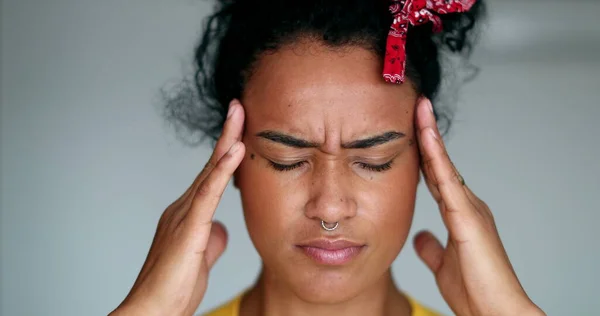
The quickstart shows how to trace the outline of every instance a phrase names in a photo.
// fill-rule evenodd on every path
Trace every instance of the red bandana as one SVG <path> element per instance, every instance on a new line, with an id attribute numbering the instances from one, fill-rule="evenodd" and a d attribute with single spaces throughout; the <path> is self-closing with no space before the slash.
<path id="1" fill-rule="evenodd" d="M 405 79 L 406 49 L 406 42 L 409 23 L 415 26 L 430 22 L 433 22 L 433 31 L 438 32 L 442 31 L 442 22 L 439 16 L 432 13 L 442 14 L 468 11 L 477 0 L 404 0 L 402 1 L 392 1 L 390 8 L 394 20 L 387 38 L 387 43 L 383 74 L 385 81 L 392 83 L 403 83 Z"/>

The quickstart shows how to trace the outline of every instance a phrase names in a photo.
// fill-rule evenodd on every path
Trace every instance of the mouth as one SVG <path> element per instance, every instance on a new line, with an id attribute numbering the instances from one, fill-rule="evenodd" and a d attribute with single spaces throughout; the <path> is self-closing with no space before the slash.
<path id="1" fill-rule="evenodd" d="M 297 246 L 306 255 L 317 263 L 324 265 L 343 265 L 349 263 L 359 255 L 366 246 L 365 244 L 361 244 L 345 240 L 336 240 L 334 241 L 326 239 L 317 239 Z"/>

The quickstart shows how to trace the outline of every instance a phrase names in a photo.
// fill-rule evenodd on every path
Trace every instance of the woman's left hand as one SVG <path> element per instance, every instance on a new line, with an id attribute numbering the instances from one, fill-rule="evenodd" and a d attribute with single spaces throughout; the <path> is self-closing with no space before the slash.
<path id="1" fill-rule="evenodd" d="M 435 275 L 436 281 L 443 297 L 455 314 L 460 316 L 483 315 L 546 315 L 529 298 L 522 287 L 513 269 L 500 238 L 490 209 L 465 185 L 464 181 L 450 160 L 439 132 L 430 101 L 423 97 L 417 104 L 416 123 L 422 162 L 421 167 L 428 187 L 432 195 L 437 202 L 445 225 L 448 230 L 448 238 L 445 248 L 430 232 L 421 232 L 415 237 L 414 246 L 419 256 Z"/>

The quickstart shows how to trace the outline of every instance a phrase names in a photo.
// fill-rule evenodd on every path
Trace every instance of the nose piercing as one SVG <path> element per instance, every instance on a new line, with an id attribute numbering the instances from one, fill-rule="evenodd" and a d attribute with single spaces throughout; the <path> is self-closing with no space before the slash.
<path id="1" fill-rule="evenodd" d="M 322 228 L 327 231 L 332 231 L 338 228 L 339 224 L 339 222 L 337 222 L 332 226 L 334 227 L 328 227 L 326 221 L 325 223 L 322 219 L 321 224 Z"/>

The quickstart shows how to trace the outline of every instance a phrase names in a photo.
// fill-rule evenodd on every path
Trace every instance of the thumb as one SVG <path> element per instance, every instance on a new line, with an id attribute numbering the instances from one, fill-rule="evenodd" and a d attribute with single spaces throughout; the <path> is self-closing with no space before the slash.
<path id="1" fill-rule="evenodd" d="M 439 269 L 442 262 L 444 248 L 435 236 L 431 232 L 425 231 L 421 231 L 415 236 L 414 241 L 414 246 L 415 250 L 420 258 L 428 267 L 435 275 Z"/>
<path id="2" fill-rule="evenodd" d="M 209 271 L 217 260 L 223 253 L 226 247 L 228 236 L 225 228 L 223 224 L 216 221 L 212 223 L 210 234 L 208 241 L 207 247 L 205 251 L 205 258 Z"/>

